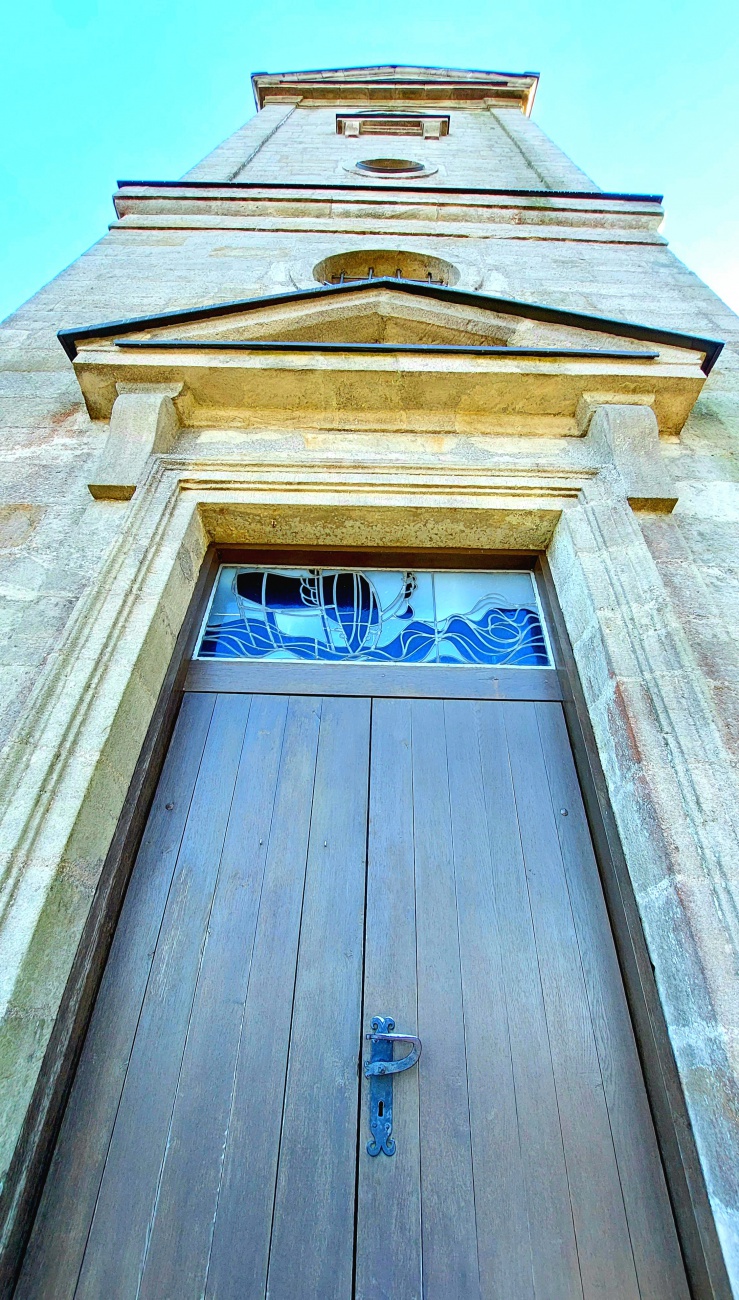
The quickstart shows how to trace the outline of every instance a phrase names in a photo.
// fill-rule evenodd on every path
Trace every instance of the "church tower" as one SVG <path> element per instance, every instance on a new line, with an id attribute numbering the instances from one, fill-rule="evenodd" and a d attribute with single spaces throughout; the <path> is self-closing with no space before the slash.
<path id="1" fill-rule="evenodd" d="M 556 1297 L 671 1300 L 739 1296 L 739 956 L 737 845 L 739 700 L 736 316 L 668 250 L 660 195 L 602 191 L 534 123 L 537 74 L 394 66 L 253 75 L 256 114 L 181 179 L 121 179 L 109 233 L 0 327 L 4 684 L 0 705 L 2 1297 L 245 1297 L 255 1300 L 552 1300 Z"/>

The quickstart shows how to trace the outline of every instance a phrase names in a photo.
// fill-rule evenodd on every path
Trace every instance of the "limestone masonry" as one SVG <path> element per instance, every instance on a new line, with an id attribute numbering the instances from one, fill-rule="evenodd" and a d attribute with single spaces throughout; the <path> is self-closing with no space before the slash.
<path id="1" fill-rule="evenodd" d="M 546 551 L 582 684 L 657 983 L 728 1276 L 739 1297 L 739 586 L 739 319 L 666 247 L 659 197 L 604 193 L 543 134 L 531 117 L 536 75 L 383 67 L 254 77 L 258 113 L 178 182 L 123 181 L 115 196 L 115 219 L 99 242 L 0 326 L 2 649 L 0 809 L 0 1169 L 6 1175 L 10 1234 L 35 1091 L 82 930 L 157 697 L 208 545 L 260 544 L 469 547 Z M 230 340 L 508 347 L 510 359 L 472 353 L 219 350 L 207 345 Z M 418 171 L 356 166 L 388 159 L 421 165 Z M 521 303 L 556 310 L 527 315 Z M 617 332 L 624 321 L 647 330 Z"/>

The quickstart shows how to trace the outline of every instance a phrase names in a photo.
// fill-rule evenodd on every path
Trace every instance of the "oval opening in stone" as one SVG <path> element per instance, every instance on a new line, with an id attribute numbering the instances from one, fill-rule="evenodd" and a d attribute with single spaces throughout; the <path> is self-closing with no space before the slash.
<path id="1" fill-rule="evenodd" d="M 386 157 L 360 161 L 356 163 L 357 170 L 378 175 L 414 174 L 423 173 L 426 169 L 423 163 L 411 160 Z"/>
<path id="2" fill-rule="evenodd" d="M 366 281 L 381 277 L 424 282 L 448 287 L 457 284 L 460 272 L 454 265 L 440 258 L 423 253 L 399 250 L 371 250 L 361 249 L 333 255 L 324 259 L 315 266 L 313 272 L 315 280 L 322 284 L 331 285 Z"/>

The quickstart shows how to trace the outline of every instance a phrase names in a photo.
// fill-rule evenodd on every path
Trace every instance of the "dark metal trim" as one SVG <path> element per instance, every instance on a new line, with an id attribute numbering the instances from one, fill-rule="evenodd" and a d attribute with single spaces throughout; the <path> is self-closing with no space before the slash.
<path id="1" fill-rule="evenodd" d="M 365 86 L 389 86 L 414 88 L 425 88 L 429 86 L 445 88 L 451 86 L 464 88 L 469 87 L 496 90 L 512 88 L 519 89 L 510 83 L 538 74 L 495 74 L 499 80 L 491 81 L 486 78 L 478 80 L 467 78 L 460 79 L 451 77 L 433 79 L 426 83 L 410 78 L 393 77 L 367 78 L 365 82 L 358 80 L 345 83 L 342 89 L 349 90 Z M 315 87 L 337 89 L 341 84 L 334 81 L 315 81 L 303 80 L 305 73 L 295 73 L 296 83 L 308 87 Z M 267 90 L 286 89 L 293 84 L 289 81 L 279 82 L 275 81 L 272 85 L 268 86 Z M 263 74 L 277 78 L 289 77 L 294 74 Z"/>
<path id="2" fill-rule="evenodd" d="M 131 187 L 165 189 L 210 189 L 232 191 L 241 189 L 250 190 L 314 191 L 319 190 L 333 191 L 338 190 L 356 192 L 361 190 L 387 191 L 388 185 L 309 182 L 206 181 L 202 180 L 153 180 L 121 179 L 115 182 L 119 190 Z M 442 186 L 423 186 L 421 193 L 462 194 L 483 195 L 507 197 L 532 197 L 634 202 L 662 206 L 664 195 L 622 192 L 553 190 L 545 187 L 535 188 L 502 188 Z M 401 192 L 410 191 L 418 193 L 419 187 L 398 185 L 392 188 Z M 348 112 L 344 116 L 359 116 Z"/>
<path id="3" fill-rule="evenodd" d="M 538 551 L 513 552 L 489 552 L 479 548 L 446 548 L 439 550 L 432 548 L 390 548 L 352 547 L 340 548 L 323 546 L 297 547 L 282 546 L 256 547 L 219 547 L 219 560 L 224 564 L 271 566 L 275 564 L 304 567 L 331 566 L 344 568 L 386 567 L 459 570 L 477 569 L 486 571 L 513 570 L 533 571 L 538 563 Z"/>
<path id="4" fill-rule="evenodd" d="M 597 349 L 553 348 L 523 348 L 519 347 L 427 344 L 405 344 L 264 340 L 206 341 L 184 339 L 178 340 L 131 340 L 115 339 L 115 345 L 121 348 L 166 349 L 200 349 L 292 352 L 365 353 L 400 353 L 469 355 L 509 357 L 554 358 L 558 357 L 643 360 L 654 360 L 660 356 L 657 352 Z"/>
<path id="5" fill-rule="evenodd" d="M 0 1299 L 11 1300 L 51 1160 L 112 940 L 182 698 L 182 688 L 218 565 L 218 557 L 213 549 L 206 555 L 189 608 L 175 645 L 103 868 L 55 1022 L 23 1129 L 0 1198 Z"/>
<path id="6" fill-rule="evenodd" d="M 647 948 L 631 878 L 615 820 L 584 694 L 547 557 L 540 555 L 535 570 L 561 684 L 563 709 L 634 1031 L 671 1204 L 693 1300 L 731 1300 L 732 1293 L 679 1076 Z"/>
<path id="7" fill-rule="evenodd" d="M 78 340 L 107 337 L 154 327 L 184 324 L 296 302 L 317 301 L 334 296 L 371 291 L 379 287 L 417 297 L 427 298 L 529 319 L 668 345 L 705 353 L 701 369 L 708 375 L 725 345 L 722 341 L 547 306 L 420 282 L 386 277 L 378 277 L 370 281 L 309 289 L 213 304 L 194 308 L 60 330 L 57 336 L 70 361 L 76 357 Z"/>
<path id="8" fill-rule="evenodd" d="M 437 65 L 419 65 L 391 64 L 375 65 L 350 65 L 330 68 L 308 69 L 293 69 L 271 72 L 263 70 L 254 71 L 251 75 L 252 84 L 259 78 L 287 78 L 294 77 L 300 79 L 314 77 L 324 78 L 328 75 L 352 72 L 362 72 L 371 73 L 385 68 L 398 71 L 415 71 L 427 73 L 461 73 L 466 80 L 470 75 L 482 77 L 484 84 L 494 84 L 493 78 L 506 79 L 539 78 L 541 73 L 529 70 L 518 72 L 495 69 L 483 69 L 455 68 Z M 428 84 L 433 85 L 447 83 L 435 78 L 430 78 Z M 371 84 L 378 84 L 378 79 L 367 76 L 367 81 Z M 346 83 L 347 88 L 362 83 L 353 80 Z M 414 80 L 408 84 L 423 85 L 422 81 Z M 391 84 L 396 84 L 395 78 L 384 78 Z M 465 79 L 461 84 L 467 84 Z"/>

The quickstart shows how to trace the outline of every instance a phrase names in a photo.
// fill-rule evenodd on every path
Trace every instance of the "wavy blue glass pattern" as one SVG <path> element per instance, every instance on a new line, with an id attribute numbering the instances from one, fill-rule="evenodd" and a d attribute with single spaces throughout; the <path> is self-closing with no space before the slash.
<path id="1" fill-rule="evenodd" d="M 276 569 L 223 566 L 220 570 L 196 656 L 200 659 L 314 660 L 340 662 L 479 664 L 542 667 L 550 662 L 531 575 L 524 572 L 479 572 L 363 571 L 328 569 Z"/>

